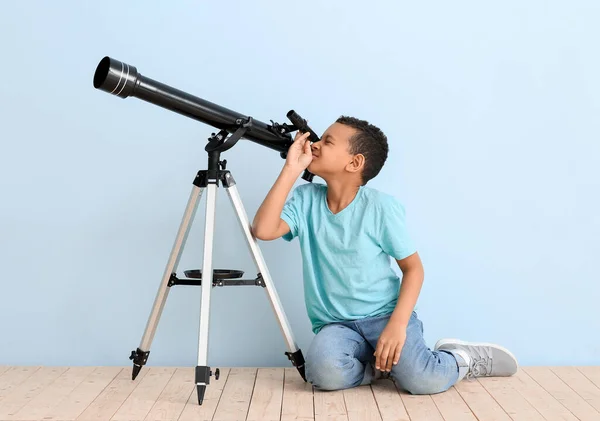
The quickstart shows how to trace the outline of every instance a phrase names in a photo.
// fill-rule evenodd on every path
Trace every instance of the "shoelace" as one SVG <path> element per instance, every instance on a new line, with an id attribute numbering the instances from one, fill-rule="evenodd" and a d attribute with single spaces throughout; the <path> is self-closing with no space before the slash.
<path id="1" fill-rule="evenodd" d="M 469 366 L 469 370 L 466 376 L 468 380 L 469 379 L 473 379 L 477 377 L 486 376 L 491 372 L 492 368 L 492 362 L 491 349 L 484 347 L 469 347 L 471 362 Z"/>

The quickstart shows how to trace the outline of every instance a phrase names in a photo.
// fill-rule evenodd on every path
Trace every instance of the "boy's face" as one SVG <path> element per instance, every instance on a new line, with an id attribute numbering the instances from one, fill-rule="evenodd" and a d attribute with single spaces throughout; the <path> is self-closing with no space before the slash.
<path id="1" fill-rule="evenodd" d="M 312 144 L 313 160 L 307 169 L 312 173 L 326 180 L 346 173 L 356 172 L 360 170 L 359 166 L 362 156 L 349 154 L 350 142 L 351 137 L 357 133 L 356 129 L 339 123 L 333 123 L 322 135 L 319 142 Z"/>

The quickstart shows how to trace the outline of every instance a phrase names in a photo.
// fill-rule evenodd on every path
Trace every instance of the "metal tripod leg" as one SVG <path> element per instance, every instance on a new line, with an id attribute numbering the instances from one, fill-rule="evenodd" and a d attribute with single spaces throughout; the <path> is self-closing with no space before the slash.
<path id="1" fill-rule="evenodd" d="M 265 289 L 287 345 L 288 351 L 285 353 L 293 364 L 298 370 L 304 380 L 306 381 L 305 374 L 304 359 L 301 351 L 296 344 L 292 331 L 269 272 L 260 248 L 257 241 L 251 232 L 249 220 L 235 183 L 233 177 L 230 172 L 226 172 L 223 183 L 236 211 L 240 225 L 245 235 L 249 249 L 258 268 L 263 278 Z"/>
<path id="2" fill-rule="evenodd" d="M 190 228 L 194 218 L 198 204 L 202 196 L 204 187 L 193 186 L 180 226 L 157 293 L 151 313 L 148 319 L 146 327 L 140 344 L 136 351 L 132 351 L 130 358 L 133 362 L 133 367 L 132 380 L 135 380 L 142 367 L 147 361 L 151 344 L 169 292 L 169 281 L 178 266 L 182 251 L 188 236 Z"/>
<path id="3" fill-rule="evenodd" d="M 198 403 L 201 405 L 203 401 L 206 387 L 209 383 L 212 373 L 207 365 L 210 305 L 211 290 L 213 286 L 213 249 L 216 207 L 216 202 L 217 184 L 208 184 L 207 189 L 206 215 L 205 219 L 204 252 L 202 270 L 200 317 L 198 352 L 198 363 L 196 369 L 195 378 L 197 390 Z"/>

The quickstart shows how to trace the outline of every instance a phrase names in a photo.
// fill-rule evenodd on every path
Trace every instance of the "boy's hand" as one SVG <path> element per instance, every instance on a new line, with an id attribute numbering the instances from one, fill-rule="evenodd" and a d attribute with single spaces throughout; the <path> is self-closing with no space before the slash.
<path id="1" fill-rule="evenodd" d="M 295 136 L 294 141 L 290 147 L 286 159 L 286 167 L 291 168 L 300 172 L 306 169 L 311 163 L 313 158 L 312 154 L 311 143 L 308 139 L 309 133 L 301 134 L 299 130 Z"/>
<path id="2" fill-rule="evenodd" d="M 398 363 L 406 338 L 406 327 L 389 322 L 379 338 L 377 343 L 376 350 L 374 354 L 376 358 L 375 366 L 378 370 L 390 372 L 393 364 L 394 365 Z"/>

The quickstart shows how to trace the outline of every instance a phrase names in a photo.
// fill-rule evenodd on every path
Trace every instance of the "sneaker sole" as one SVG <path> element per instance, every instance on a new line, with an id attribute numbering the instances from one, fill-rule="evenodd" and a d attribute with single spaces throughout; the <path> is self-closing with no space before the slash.
<path id="1" fill-rule="evenodd" d="M 478 346 L 486 346 L 499 349 L 507 354 L 512 358 L 513 358 L 517 365 L 517 369 L 519 366 L 518 361 L 514 354 L 507 349 L 499 345 L 490 343 L 476 342 L 472 342 L 464 341 L 456 339 L 442 339 L 437 342 L 434 347 L 434 350 L 438 350 L 438 348 L 444 345 L 449 344 L 467 345 Z"/>

